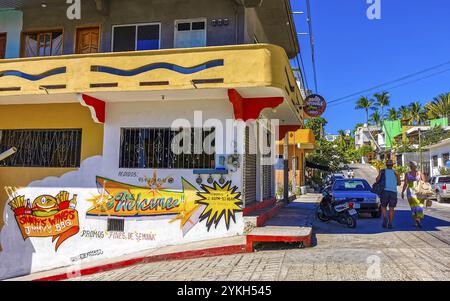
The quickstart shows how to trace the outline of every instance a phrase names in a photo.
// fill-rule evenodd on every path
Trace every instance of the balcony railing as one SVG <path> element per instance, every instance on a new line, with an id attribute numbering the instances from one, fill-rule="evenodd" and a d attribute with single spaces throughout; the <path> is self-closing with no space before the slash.
<path id="1" fill-rule="evenodd" d="M 5 96 L 85 93 L 103 91 L 112 92 L 181 89 L 258 87 L 273 87 L 282 89 L 295 105 L 300 107 L 302 100 L 301 95 L 287 57 L 283 49 L 277 46 L 262 44 L 256 45 L 246 45 L 162 50 L 135 52 L 107 53 L 14 59 L 0 61 L 0 99 Z"/>

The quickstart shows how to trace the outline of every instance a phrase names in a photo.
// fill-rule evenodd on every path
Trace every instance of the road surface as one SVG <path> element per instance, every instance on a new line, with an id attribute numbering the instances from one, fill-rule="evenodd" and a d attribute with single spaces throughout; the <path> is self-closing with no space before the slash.
<path id="1" fill-rule="evenodd" d="M 323 223 L 317 220 L 314 224 L 317 246 L 306 249 L 290 249 L 262 251 L 254 253 L 176 261 L 143 264 L 84 277 L 75 280 L 131 280 L 135 281 L 156 280 L 233 280 L 237 281 L 256 280 L 421 280 L 450 280 L 450 204 L 440 204 L 434 203 L 432 208 L 427 208 L 423 230 L 418 231 L 413 227 L 413 223 L 407 202 L 400 199 L 393 230 L 386 230 L 381 227 L 381 220 L 364 217 L 359 218 L 357 229 L 349 229 L 335 222 Z M 355 176 L 365 178 L 373 182 L 377 174 L 369 165 L 355 165 Z"/>

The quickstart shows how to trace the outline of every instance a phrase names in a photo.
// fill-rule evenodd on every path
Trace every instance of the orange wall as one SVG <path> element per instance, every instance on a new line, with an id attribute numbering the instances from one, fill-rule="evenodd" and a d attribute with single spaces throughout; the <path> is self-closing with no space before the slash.
<path id="1" fill-rule="evenodd" d="M 293 177 L 292 166 L 293 157 L 297 157 L 297 162 L 296 181 L 298 187 L 304 185 L 303 177 L 304 171 L 305 150 L 297 147 L 293 145 L 289 145 L 288 149 L 289 165 L 289 179 L 291 182 Z M 277 186 L 279 185 L 283 185 L 283 171 L 276 170 L 276 182 Z M 283 145 L 278 145 L 278 154 L 283 156 Z"/>

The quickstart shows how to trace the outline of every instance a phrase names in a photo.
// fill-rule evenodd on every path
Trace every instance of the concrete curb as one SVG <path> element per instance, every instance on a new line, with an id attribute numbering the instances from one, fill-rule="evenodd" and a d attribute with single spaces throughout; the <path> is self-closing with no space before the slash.
<path id="1" fill-rule="evenodd" d="M 41 278 L 34 279 L 31 281 L 58 281 L 90 275 L 98 273 L 126 267 L 138 264 L 165 261 L 189 259 L 205 257 L 229 255 L 244 253 L 246 252 L 246 244 L 241 245 L 233 245 L 222 247 L 217 247 L 205 249 L 188 251 L 142 257 L 96 266 L 83 269 L 70 274 L 69 273 L 59 274 Z"/>

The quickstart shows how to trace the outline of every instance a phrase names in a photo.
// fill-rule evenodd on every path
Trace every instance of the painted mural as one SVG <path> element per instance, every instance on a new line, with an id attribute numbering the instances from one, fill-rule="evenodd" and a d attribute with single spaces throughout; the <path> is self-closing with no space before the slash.
<path id="1" fill-rule="evenodd" d="M 89 199 L 93 206 L 86 213 L 87 217 L 92 217 L 96 218 L 109 217 L 139 219 L 170 219 L 170 224 L 178 220 L 184 237 L 197 223 L 205 220 L 208 232 L 213 225 L 217 228 L 220 221 L 224 221 L 228 231 L 232 219 L 236 223 L 235 213 L 242 211 L 241 193 L 236 192 L 237 188 L 229 181 L 221 185 L 213 181 L 212 186 L 202 185 L 200 191 L 185 179 L 181 178 L 182 186 L 181 190 L 165 189 L 162 185 L 167 181 L 171 182 L 169 177 L 158 181 L 155 174 L 152 178 L 146 180 L 147 186 L 137 186 L 123 183 L 98 176 L 96 180 L 99 194 Z"/>
<path id="2" fill-rule="evenodd" d="M 56 241 L 55 248 L 55 252 L 64 241 L 78 233 L 80 228 L 77 209 L 75 209 L 77 201 L 77 194 L 70 199 L 70 194 L 66 191 L 62 191 L 54 197 L 50 195 L 41 195 L 36 198 L 32 202 L 23 195 L 17 196 L 10 201 L 9 205 L 14 212 L 15 218 L 24 240 L 30 237 L 52 237 L 52 242 Z"/>

